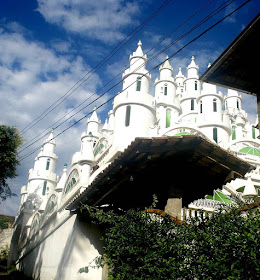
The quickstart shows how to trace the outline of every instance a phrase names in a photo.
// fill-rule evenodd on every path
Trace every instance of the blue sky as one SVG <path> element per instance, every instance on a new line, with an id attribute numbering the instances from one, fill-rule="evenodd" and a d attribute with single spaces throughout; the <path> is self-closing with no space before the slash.
<path id="1" fill-rule="evenodd" d="M 0 80 L 1 112 L 0 123 L 15 126 L 21 130 L 64 94 L 88 72 L 104 59 L 120 41 L 148 18 L 165 1 L 161 0 L 154 1 L 88 0 L 10 0 L 1 2 L 0 17 Z M 106 91 L 114 84 L 120 80 L 121 74 L 106 87 L 100 90 L 104 85 L 116 75 L 120 74 L 128 65 L 128 59 L 130 54 L 135 51 L 138 40 L 142 40 L 144 53 L 148 51 L 173 30 L 202 7 L 208 4 L 203 11 L 197 14 L 158 46 L 148 53 L 148 59 L 194 26 L 203 18 L 225 2 L 224 0 L 200 1 L 173 0 L 163 9 L 108 61 L 83 84 L 54 110 L 23 135 L 27 142 L 49 127 L 71 110 L 89 98 L 79 109 L 98 96 Z M 253 0 L 244 7 L 170 60 L 176 74 L 180 65 L 185 70 L 193 54 L 200 68 L 200 75 L 205 71 L 209 62 L 213 62 L 244 28 L 260 11 L 260 1 Z M 80 134 L 86 129 L 86 118 L 56 139 L 59 159 L 56 172 L 60 174 L 64 163 L 70 164 L 72 154 L 80 149 Z M 19 204 L 19 194 L 21 186 L 27 184 L 28 174 L 28 169 L 32 167 L 37 152 L 23 160 L 18 170 L 19 176 L 10 182 L 13 191 L 18 194 L 18 198 L 12 198 L 0 204 L 0 213 L 15 215 Z M 147 64 L 148 70 L 163 61 L 166 55 L 171 55 L 192 39 L 245 1 L 229 1 L 230 5 L 210 20 Z M 120 84 L 91 105 L 59 127 L 55 133 L 57 134 L 92 110 L 94 105 L 98 106 L 122 89 Z M 244 109 L 248 111 L 250 120 L 254 122 L 256 115 L 256 103 L 254 97 L 243 95 L 244 103 Z M 111 102 L 97 110 L 103 123 L 107 113 L 112 107 Z M 21 152 L 22 156 L 41 144 L 43 140 Z M 152 71 L 152 82 L 158 75 L 158 71 Z"/>

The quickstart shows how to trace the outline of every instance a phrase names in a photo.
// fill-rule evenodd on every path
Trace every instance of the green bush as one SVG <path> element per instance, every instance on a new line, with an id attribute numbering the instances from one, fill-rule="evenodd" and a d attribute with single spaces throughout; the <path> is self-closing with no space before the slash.
<path id="1" fill-rule="evenodd" d="M 108 280 L 141 280 L 190 279 L 260 279 L 259 252 L 259 211 L 247 210 L 246 218 L 241 212 L 235 209 L 226 214 L 220 213 L 211 218 L 194 218 L 188 223 L 177 224 L 167 215 L 163 216 L 149 213 L 145 211 L 131 210 L 121 213 L 99 210 L 87 206 L 86 208 L 94 222 L 106 228 L 103 239 L 104 245 L 104 256 L 95 260 L 97 268 L 107 264 L 109 273 Z M 79 273 L 86 272 L 95 265 L 91 265 L 80 269 Z"/>

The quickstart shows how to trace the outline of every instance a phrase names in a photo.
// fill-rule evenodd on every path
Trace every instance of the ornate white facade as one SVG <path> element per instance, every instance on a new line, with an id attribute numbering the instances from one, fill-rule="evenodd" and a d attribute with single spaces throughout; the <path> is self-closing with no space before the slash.
<path id="1" fill-rule="evenodd" d="M 103 127 L 95 109 L 92 115 L 87 121 L 87 130 L 81 134 L 81 150 L 73 155 L 70 167 L 64 166 L 63 174 L 59 178 L 55 173 L 57 158 L 54 152 L 55 144 L 53 130 L 35 160 L 34 167 L 29 172 L 28 186 L 23 186 L 21 192 L 21 203 L 16 224 L 19 225 L 19 217 L 23 216 L 19 238 L 20 254 L 25 251 L 31 239 L 37 240 L 36 233 L 43 229 L 45 224 L 56 214 L 56 224 L 66 218 L 66 204 L 91 184 L 97 176 L 103 170 L 137 137 L 181 136 L 195 134 L 207 139 L 256 166 L 256 169 L 242 179 L 233 180 L 220 190 L 216 190 L 213 194 L 205 194 L 206 197 L 193 202 L 189 205 L 190 209 L 204 209 L 212 213 L 222 204 L 229 204 L 233 201 L 246 199 L 258 195 L 260 187 L 260 143 L 258 139 L 259 131 L 247 120 L 247 115 L 242 106 L 242 97 L 236 91 L 228 89 L 226 97 L 215 85 L 205 83 L 201 84 L 198 73 L 199 69 L 193 56 L 185 74 L 179 67 L 177 75 L 173 76 L 173 68 L 167 58 L 159 69 L 160 76 L 154 82 L 154 96 L 150 94 L 151 84 L 151 75 L 146 69 L 147 57 L 143 53 L 140 40 L 137 49 L 129 58 L 130 67 L 123 73 L 123 90 L 115 96 L 113 103 L 113 109 L 108 112 L 108 116 Z M 89 279 L 101 279 L 100 275 Z"/>

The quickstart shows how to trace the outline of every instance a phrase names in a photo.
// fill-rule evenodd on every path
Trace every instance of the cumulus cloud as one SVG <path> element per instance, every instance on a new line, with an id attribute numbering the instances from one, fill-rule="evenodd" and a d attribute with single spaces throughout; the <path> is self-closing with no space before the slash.
<path id="1" fill-rule="evenodd" d="M 84 36 L 86 35 L 92 38 L 108 43 L 112 43 L 123 38 L 123 34 L 122 30 L 127 26 L 134 23 L 139 11 L 138 1 L 127 2 L 120 0 L 101 0 L 97 1 L 87 0 L 38 0 L 38 11 L 40 12 L 47 22 L 59 25 L 69 32 L 75 32 Z"/>
<path id="2" fill-rule="evenodd" d="M 0 50 L 1 54 L 0 59 L 0 96 L 1 100 L 0 107 L 1 112 L 0 123 L 18 127 L 20 130 L 36 118 L 47 108 L 64 95 L 90 68 L 82 57 L 73 55 L 62 55 L 53 48 L 48 48 L 42 43 L 28 39 L 22 27 L 14 23 L 10 24 L 1 24 L 0 41 Z M 72 109 L 91 96 L 90 101 L 97 97 L 95 93 L 97 89 L 101 84 L 101 80 L 97 74 L 93 74 L 92 77 L 60 105 L 32 128 L 22 135 L 26 139 L 25 146 L 32 139 L 54 123 L 62 117 Z M 66 161 L 70 166 L 72 154 L 80 149 L 80 136 L 82 132 L 86 130 L 86 119 L 81 122 L 61 135 L 56 139 L 57 145 L 57 152 L 59 159 L 57 166 L 57 174 L 61 173 L 63 165 Z M 0 203 L 0 213 L 15 214 L 19 204 L 20 186 L 27 184 L 28 176 L 28 170 L 34 165 L 34 158 L 38 152 L 32 155 L 21 162 L 18 172 L 19 177 L 15 180 L 10 180 L 10 187 L 19 196 Z M 91 111 L 95 105 L 99 105 L 108 99 L 103 97 L 65 123 L 55 131 L 56 135 Z M 44 138 L 19 154 L 22 156 L 30 152 L 36 147 L 40 146 L 47 137 L 46 135 Z M 63 47 L 68 49 L 69 45 L 64 44 Z M 59 47 L 62 48 L 62 42 L 59 41 Z M 49 128 L 43 135 L 50 130 Z M 89 104 L 86 101 L 84 105 Z M 102 112 L 101 108 L 98 113 Z"/>

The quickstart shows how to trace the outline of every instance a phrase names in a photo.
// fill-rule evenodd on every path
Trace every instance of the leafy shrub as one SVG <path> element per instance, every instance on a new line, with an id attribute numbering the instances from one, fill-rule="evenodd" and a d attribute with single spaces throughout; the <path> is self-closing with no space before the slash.
<path id="1" fill-rule="evenodd" d="M 86 208 L 94 222 L 107 228 L 102 239 L 104 243 L 104 256 L 95 260 L 96 266 L 90 265 L 79 270 L 80 273 L 87 272 L 91 267 L 108 265 L 108 280 L 137 280 L 194 279 L 260 279 L 259 250 L 259 210 L 248 210 L 246 216 L 236 209 L 225 214 L 221 213 L 214 215 L 213 218 L 205 217 L 191 219 L 188 223 L 176 223 L 167 215 L 161 216 L 147 211 L 131 210 L 119 213 L 114 211 L 105 212 L 104 210 L 96 209 L 86 206 Z"/>

